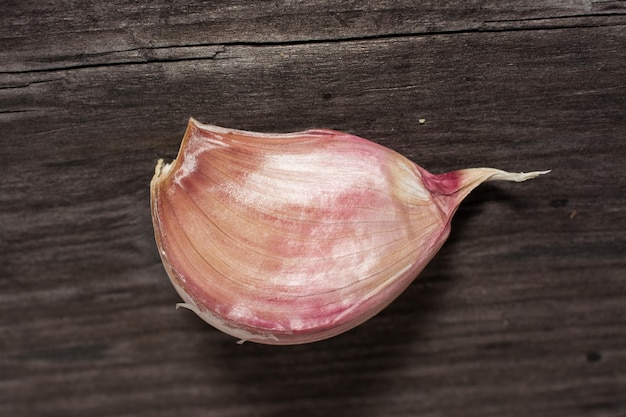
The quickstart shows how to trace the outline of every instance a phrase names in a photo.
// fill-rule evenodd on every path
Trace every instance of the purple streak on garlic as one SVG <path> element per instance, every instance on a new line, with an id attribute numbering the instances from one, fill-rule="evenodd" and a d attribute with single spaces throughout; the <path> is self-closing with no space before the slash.
<path id="1" fill-rule="evenodd" d="M 356 136 L 329 130 L 313 130 L 289 134 L 261 134 L 201 124 L 191 119 L 176 160 L 169 164 L 159 160 L 151 184 L 151 202 L 156 241 L 167 273 L 187 308 L 218 329 L 240 339 L 269 344 L 296 344 L 317 341 L 337 335 L 366 321 L 391 303 L 415 278 L 441 247 L 449 234 L 451 218 L 464 197 L 481 182 L 493 180 L 523 181 L 548 171 L 516 174 L 488 168 L 467 169 L 434 176 L 394 151 Z"/>

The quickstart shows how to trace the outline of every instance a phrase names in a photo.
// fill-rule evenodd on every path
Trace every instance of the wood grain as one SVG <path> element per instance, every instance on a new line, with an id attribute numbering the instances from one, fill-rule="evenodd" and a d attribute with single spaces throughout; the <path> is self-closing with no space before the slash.
<path id="1" fill-rule="evenodd" d="M 0 416 L 279 416 L 283 415 L 408 416 L 626 416 L 626 150 L 626 1 L 467 2 L 357 1 L 254 2 L 223 0 L 211 2 L 135 2 L 7 1 L 0 3 L 0 163 L 5 173 L 0 184 Z M 189 116 L 208 123 L 260 131 L 292 131 L 321 126 L 349 132 L 391 147 L 433 172 L 483 165 L 518 171 L 553 169 L 551 175 L 523 184 L 486 184 L 474 192 L 458 211 L 449 242 L 416 282 L 384 312 L 355 330 L 325 342 L 292 347 L 239 346 L 186 311 L 173 309 L 178 299 L 163 270 L 152 238 L 148 185 L 157 158 L 174 158 Z"/>

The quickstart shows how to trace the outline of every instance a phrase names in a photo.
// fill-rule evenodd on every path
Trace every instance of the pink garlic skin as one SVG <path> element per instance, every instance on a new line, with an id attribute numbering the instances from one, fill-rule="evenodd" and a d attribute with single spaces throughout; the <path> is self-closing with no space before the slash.
<path id="1" fill-rule="evenodd" d="M 185 304 L 211 325 L 242 340 L 271 344 L 300 344 L 326 339 L 357 326 L 382 310 L 407 288 L 442 246 L 450 232 L 450 221 L 460 202 L 474 187 L 491 178 L 521 181 L 532 176 L 510 178 L 502 171 L 480 168 L 433 175 L 392 150 L 358 137 L 330 130 L 312 130 L 290 134 L 260 134 L 204 125 L 191 119 L 177 158 L 171 165 L 158 164 L 151 185 L 152 209 L 156 239 L 166 271 Z"/>

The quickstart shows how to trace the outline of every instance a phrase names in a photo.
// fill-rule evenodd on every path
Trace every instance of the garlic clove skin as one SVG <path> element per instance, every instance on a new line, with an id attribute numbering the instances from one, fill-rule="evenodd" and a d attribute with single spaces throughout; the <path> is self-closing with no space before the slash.
<path id="1" fill-rule="evenodd" d="M 442 246 L 450 232 L 450 220 L 464 197 L 480 183 L 491 180 L 524 181 L 546 172 L 515 174 L 488 168 L 467 169 L 435 176 L 396 152 L 356 136 L 329 130 L 315 130 L 286 134 L 264 134 L 205 125 L 191 119 L 176 160 L 169 164 L 159 160 L 151 184 L 151 207 L 157 245 L 167 273 L 184 303 L 178 305 L 190 309 L 214 327 L 241 340 L 270 344 L 301 344 L 325 339 L 346 331 L 373 317 L 395 299 L 416 277 Z"/>

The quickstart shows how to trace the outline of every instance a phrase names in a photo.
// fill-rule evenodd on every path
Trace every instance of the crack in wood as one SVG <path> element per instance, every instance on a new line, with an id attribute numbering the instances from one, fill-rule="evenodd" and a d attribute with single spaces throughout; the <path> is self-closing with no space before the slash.
<path id="1" fill-rule="evenodd" d="M 0 110 L 0 115 L 6 114 L 25 113 L 31 113 L 36 112 L 36 110 L 24 109 L 20 109 L 18 110 Z"/>
<path id="2" fill-rule="evenodd" d="M 14 85 L 0 85 L 0 90 L 5 90 L 16 89 L 27 88 L 33 85 L 50 83 L 58 81 L 64 81 L 64 79 L 62 78 L 52 78 L 54 79 L 39 80 L 22 83 Z"/>
<path id="3" fill-rule="evenodd" d="M 0 75 L 7 74 L 22 74 L 41 73 L 61 71 L 68 71 L 95 68 L 101 68 L 131 65 L 138 65 L 181 62 L 190 61 L 197 61 L 219 59 L 218 56 L 225 53 L 225 45 L 217 45 L 208 44 L 202 46 L 206 47 L 211 46 L 219 46 L 222 48 L 209 55 L 199 56 L 153 58 L 143 57 L 139 59 L 132 60 L 97 63 L 89 63 L 28 70 L 18 71 L 0 71 Z M 129 49 L 126 51 L 156 49 L 167 49 L 174 50 L 180 48 L 176 46 L 162 46 L 164 47 L 135 48 Z M 82 56 L 103 56 L 110 55 L 118 51 L 109 51 L 107 52 L 92 54 L 82 54 Z M 189 48 L 194 46 L 179 47 L 182 48 Z M 79 58 L 80 55 L 72 58 Z M 29 86 L 26 83 L 24 87 Z"/>

